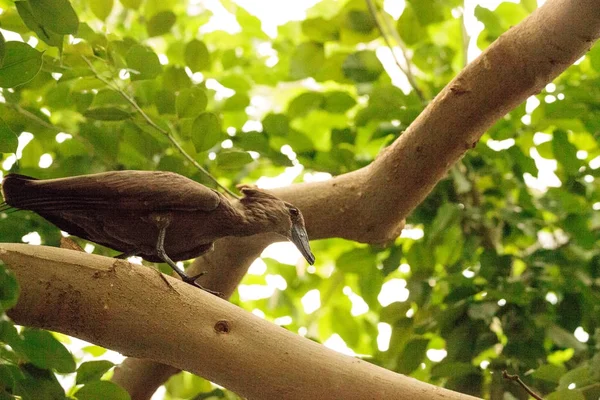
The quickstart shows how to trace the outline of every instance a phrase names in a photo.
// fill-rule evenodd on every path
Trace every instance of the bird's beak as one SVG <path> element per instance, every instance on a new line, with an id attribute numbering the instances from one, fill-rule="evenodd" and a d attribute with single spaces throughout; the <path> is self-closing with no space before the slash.
<path id="1" fill-rule="evenodd" d="M 304 226 L 297 223 L 293 223 L 291 230 L 291 236 L 289 239 L 293 242 L 304 257 L 310 265 L 313 265 L 315 261 L 315 258 L 311 251 L 308 236 L 306 230 Z"/>

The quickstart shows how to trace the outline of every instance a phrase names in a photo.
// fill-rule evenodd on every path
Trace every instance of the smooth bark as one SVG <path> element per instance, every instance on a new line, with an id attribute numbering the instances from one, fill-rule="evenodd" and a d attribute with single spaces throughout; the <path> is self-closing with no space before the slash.
<path id="1" fill-rule="evenodd" d="M 477 59 L 468 65 L 430 104 L 399 139 L 368 167 L 322 182 L 298 184 L 272 191 L 277 195 L 293 203 L 302 209 L 311 239 L 339 237 L 366 243 L 385 243 L 391 241 L 400 233 L 404 219 L 426 196 L 447 171 L 468 150 L 475 146 L 483 133 L 505 114 L 536 93 L 585 53 L 600 35 L 600 6 L 596 0 L 548 0 L 546 4 L 521 23 L 504 34 Z M 202 285 L 231 295 L 252 261 L 275 238 L 263 236 L 258 238 L 228 239 L 218 242 L 214 252 L 195 260 L 193 271 L 209 271 Z M 116 371 L 115 381 L 123 385 L 132 393 L 160 386 L 163 381 L 144 380 L 142 375 L 163 377 L 174 369 L 156 364 L 154 373 L 149 373 L 150 366 L 145 362 L 142 369 L 129 368 Z M 271 378 L 256 370 L 256 376 L 263 376 L 271 385 Z M 193 342 L 196 336 L 192 335 L 185 342 Z M 212 378 L 211 371 L 206 371 L 205 377 Z M 211 360 L 205 360 L 206 366 L 211 367 Z M 318 377 L 327 381 L 327 375 Z M 36 315 L 43 320 L 44 315 Z"/>
<path id="2" fill-rule="evenodd" d="M 427 195 L 435 185 L 462 156 L 467 151 L 475 146 L 485 131 L 508 112 L 539 91 L 589 50 L 600 35 L 600 6 L 596 0 L 548 0 L 544 5 L 519 24 L 505 33 L 462 71 L 428 106 L 406 131 L 368 167 L 339 176 L 324 182 L 304 183 L 274 190 L 273 193 L 296 205 L 302 210 L 310 237 L 314 239 L 333 237 L 339 237 L 366 243 L 386 243 L 396 238 L 403 225 L 403 220 Z M 260 241 L 244 239 L 223 241 L 217 245 L 214 252 L 196 260 L 190 272 L 209 271 L 202 284 L 210 288 L 230 294 L 241 280 L 254 257 L 259 255 L 265 246 L 276 239 L 264 238 Z M 134 390 L 128 383 L 136 376 L 136 370 L 131 370 L 130 375 L 117 373 L 114 380 Z M 157 388 L 163 382 L 147 382 Z M 231 255 L 238 253 L 242 255 L 237 259 Z M 166 367 L 155 365 L 157 371 Z"/>
<path id="3" fill-rule="evenodd" d="M 18 244 L 0 244 L 0 258 L 16 275 L 22 289 L 17 306 L 8 313 L 15 323 L 57 331 L 86 340 L 131 356 L 156 361 L 203 376 L 250 399 L 375 399 L 474 399 L 469 396 L 438 387 L 395 373 L 361 360 L 338 353 L 268 322 L 225 301 L 173 278 L 162 276 L 155 270 L 123 261 L 66 249 Z"/>

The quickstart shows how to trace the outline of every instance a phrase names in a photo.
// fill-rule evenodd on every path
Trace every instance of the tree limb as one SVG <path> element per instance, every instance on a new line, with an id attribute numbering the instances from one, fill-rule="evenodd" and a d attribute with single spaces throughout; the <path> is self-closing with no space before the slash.
<path id="1" fill-rule="evenodd" d="M 426 196 L 452 165 L 469 149 L 475 146 L 482 134 L 506 113 L 539 91 L 586 52 L 600 35 L 600 9 L 596 0 L 548 0 L 545 4 L 522 22 L 504 34 L 461 72 L 429 105 L 400 138 L 381 154 L 379 158 L 369 166 L 324 182 L 304 183 L 274 190 L 273 193 L 298 206 L 303 212 L 311 238 L 340 237 L 367 243 L 383 243 L 394 239 L 400 232 L 404 219 Z M 252 261 L 273 238 L 264 236 L 260 238 L 228 239 L 217 242 L 215 251 L 196 260 L 192 266 L 195 271 L 209 271 L 202 285 L 227 294 L 232 293 Z M 119 383 L 127 381 L 126 373 L 117 372 L 114 379 Z M 162 382 L 146 382 L 144 386 L 160 386 Z"/>
<path id="2" fill-rule="evenodd" d="M 170 277 L 168 286 L 155 270 L 123 261 L 66 249 L 20 244 L 0 244 L 0 258 L 15 273 L 21 288 L 18 304 L 8 313 L 16 323 L 62 332 L 135 357 L 156 361 L 203 376 L 250 399 L 301 399 L 326 397 L 332 399 L 392 399 L 396 398 L 429 399 L 475 399 L 469 396 L 431 385 L 387 370 L 356 358 L 343 355 L 261 319 L 217 297 Z"/>

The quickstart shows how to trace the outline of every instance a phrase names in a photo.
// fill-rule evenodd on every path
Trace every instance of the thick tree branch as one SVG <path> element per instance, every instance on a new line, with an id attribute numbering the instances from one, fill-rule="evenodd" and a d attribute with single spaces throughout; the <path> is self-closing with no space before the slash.
<path id="1" fill-rule="evenodd" d="M 380 243 L 392 240 L 400 233 L 403 220 L 425 197 L 453 164 L 469 149 L 475 146 L 482 134 L 499 118 L 537 92 L 585 53 L 600 35 L 600 8 L 596 0 L 548 0 L 544 5 L 521 23 L 504 34 L 477 59 L 468 65 L 430 104 L 399 139 L 392 145 L 370 166 L 323 182 L 300 184 L 272 191 L 302 209 L 311 238 L 339 237 L 369 243 Z M 262 237 L 247 239 L 229 239 L 218 242 L 214 252 L 196 260 L 192 267 L 197 271 L 210 271 L 202 285 L 226 293 L 232 292 L 252 261 L 273 238 Z M 135 382 L 123 373 L 116 373 L 115 380 L 119 382 Z M 157 388 L 162 382 L 152 382 Z"/>
<path id="2" fill-rule="evenodd" d="M 84 339 L 135 357 L 161 362 L 205 377 L 251 399 L 301 399 L 326 397 L 332 399 L 388 399 L 401 398 L 424 399 L 474 399 L 469 396 L 436 387 L 384 369 L 356 358 L 343 355 L 261 319 L 219 298 L 169 277 L 168 285 L 157 271 L 127 262 L 66 249 L 18 244 L 0 244 L 0 258 L 16 275 L 22 290 L 18 303 L 9 313 L 16 323 L 53 330 Z"/>

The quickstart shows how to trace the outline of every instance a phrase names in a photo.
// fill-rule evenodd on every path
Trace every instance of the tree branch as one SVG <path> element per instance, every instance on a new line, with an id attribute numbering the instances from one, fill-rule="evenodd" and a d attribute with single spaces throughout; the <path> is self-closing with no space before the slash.
<path id="1" fill-rule="evenodd" d="M 0 244 L 0 258 L 16 275 L 21 288 L 18 304 L 8 313 L 16 323 L 57 331 L 86 340 L 128 355 L 164 363 L 205 377 L 232 390 L 245 397 L 255 399 L 291 399 L 322 398 L 324 393 L 332 399 L 398 398 L 399 394 L 414 399 L 475 399 L 470 396 L 437 387 L 387 370 L 356 358 L 343 355 L 270 323 L 223 300 L 170 277 L 168 286 L 155 270 L 123 261 L 66 249 L 18 244 Z"/>
<path id="2" fill-rule="evenodd" d="M 540 90 L 585 53 L 600 35 L 600 11 L 596 0 L 548 0 L 545 5 L 503 35 L 475 60 L 468 65 L 430 104 L 399 139 L 386 149 L 374 163 L 367 167 L 324 182 L 304 183 L 272 191 L 302 209 L 311 238 L 339 237 L 369 243 L 382 243 L 393 239 L 400 233 L 403 219 L 420 203 L 447 171 L 466 151 L 474 146 L 484 132 L 506 113 Z M 213 252 L 196 260 L 192 266 L 195 271 L 208 270 L 209 274 L 200 282 L 205 286 L 230 295 L 252 261 L 273 238 L 264 236 L 259 238 L 229 239 L 218 241 Z M 159 387 L 163 382 L 147 382 L 143 385 Z M 123 374 L 114 374 L 117 382 L 125 380 Z"/>
<path id="3" fill-rule="evenodd" d="M 513 375 L 509 374 L 505 369 L 502 373 L 503 374 L 503 378 L 512 381 L 516 382 L 531 396 L 535 399 L 538 400 L 543 400 L 543 398 L 536 393 L 527 386 L 521 379 L 518 375 Z"/>

